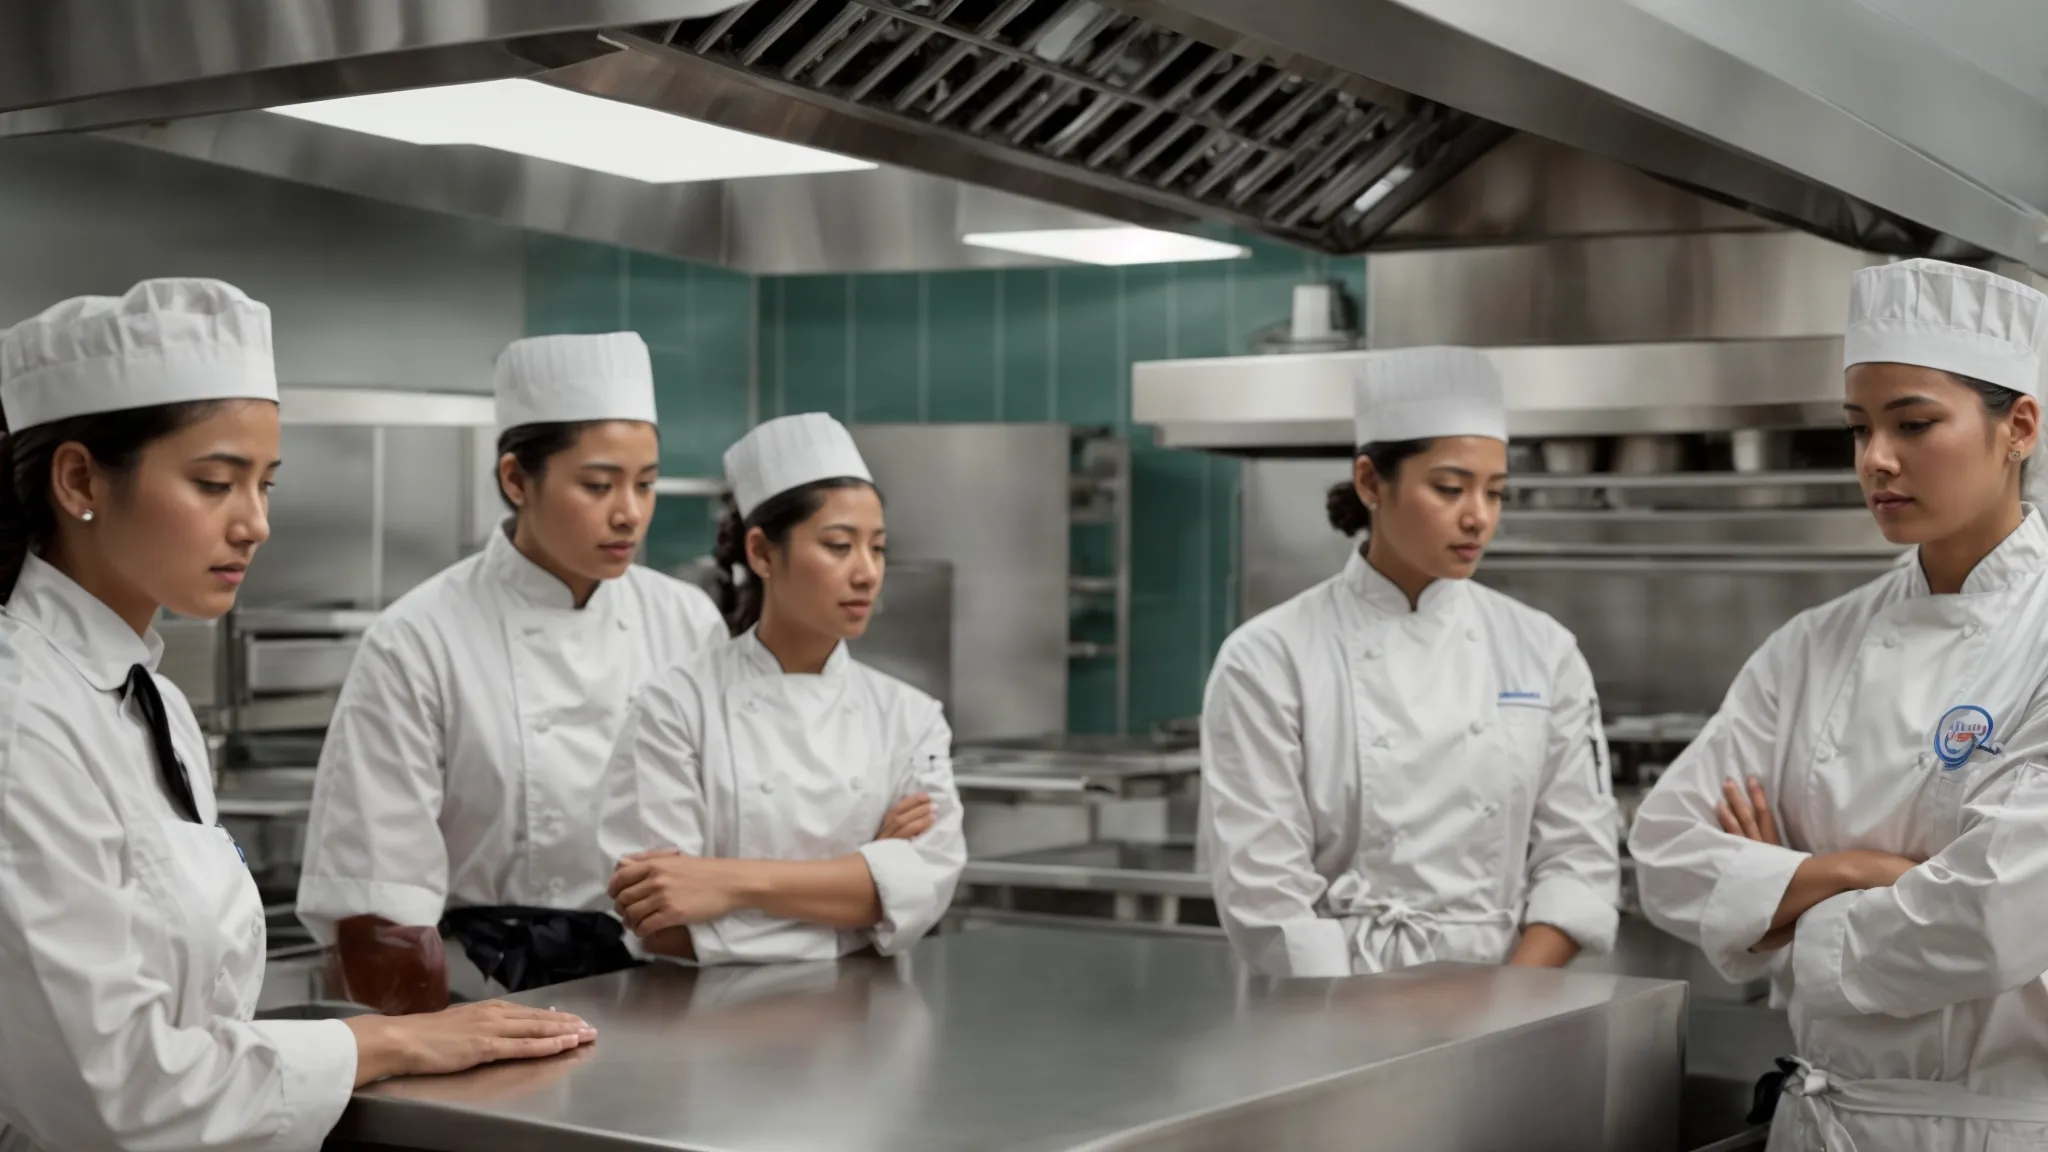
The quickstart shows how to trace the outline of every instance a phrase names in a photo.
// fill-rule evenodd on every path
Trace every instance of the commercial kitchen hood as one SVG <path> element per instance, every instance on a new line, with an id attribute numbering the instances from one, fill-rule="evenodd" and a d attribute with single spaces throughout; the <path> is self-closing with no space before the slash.
<path id="1" fill-rule="evenodd" d="M 962 186 L 1078 213 L 1182 230 L 1227 224 L 1333 254 L 1431 242 L 1394 224 L 1517 130 L 1558 141 L 1863 252 L 2006 260 L 2048 269 L 2048 110 L 2042 96 L 1921 35 L 1897 10 L 1939 7 L 1939 0 L 1809 0 L 1792 11 L 1766 0 L 1555 0 L 1541 5 L 1464 0 L 628 0 L 563 5 L 537 0 L 306 0 L 283 6 L 260 0 L 50 0 L 0 9 L 0 136 L 84 130 L 291 179 L 760 271 L 891 266 L 848 232 L 893 227 L 897 246 L 915 248 L 932 225 L 954 232 Z M 420 154 L 253 111 L 296 100 L 518 75 L 891 165 L 880 172 L 750 180 L 747 188 L 649 185 L 546 165 L 488 162 L 462 150 Z M 761 239 L 764 206 L 819 211 L 790 238 Z M 918 259 L 1000 264 L 935 242 Z M 2010 3 L 2020 27 L 2042 17 Z"/>
<path id="2" fill-rule="evenodd" d="M 1365 350 L 1452 343 L 1483 348 L 1503 375 L 1511 433 L 1520 438 L 1838 426 L 1848 280 L 1856 269 L 1891 258 L 1776 225 L 1613 163 L 1530 136 L 1517 136 L 1480 159 L 1388 231 L 1386 242 L 1407 247 L 1376 252 L 1366 263 L 1362 346 Z M 1133 366 L 1132 415 L 1165 445 L 1255 456 L 1347 455 L 1353 450 L 1352 379 L 1358 362 L 1373 350 L 1150 361 Z M 1994 270 L 2048 287 L 2040 277 L 2011 262 L 1985 261 Z"/>

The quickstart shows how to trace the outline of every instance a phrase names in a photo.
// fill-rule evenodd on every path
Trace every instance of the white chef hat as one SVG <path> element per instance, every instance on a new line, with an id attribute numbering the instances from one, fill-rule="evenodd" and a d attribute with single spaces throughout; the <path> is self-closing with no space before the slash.
<path id="1" fill-rule="evenodd" d="M 278 400 L 269 308 L 218 280 L 185 278 L 144 280 L 119 297 L 87 296 L 68 299 L 0 333 L 0 407 L 12 432 L 79 416 L 177 403 L 235 399 Z"/>
<path id="2" fill-rule="evenodd" d="M 531 424 L 618 420 L 657 423 L 654 382 L 650 356 L 644 340 L 634 331 L 603 334 L 539 336 L 512 341 L 499 355 L 494 374 L 496 420 L 500 431 Z"/>
<path id="3" fill-rule="evenodd" d="M 1486 354 L 1469 348 L 1437 346 L 1398 349 L 1369 353 L 1354 376 L 1356 445 L 1469 435 L 1508 440 L 1502 382 Z"/>
<path id="4" fill-rule="evenodd" d="M 851 478 L 872 482 L 872 477 L 848 430 L 828 413 L 807 413 L 770 420 L 757 426 L 725 452 L 723 466 L 742 520 L 766 499 L 826 479 Z"/>
<path id="5" fill-rule="evenodd" d="M 2026 285 L 1989 272 L 1926 258 L 1859 269 L 1852 278 L 1848 327 L 1844 343 L 1844 368 L 1867 362 L 1900 363 L 1948 371 L 2030 395 L 2039 395 L 2044 359 L 2048 359 L 2048 296 Z"/>

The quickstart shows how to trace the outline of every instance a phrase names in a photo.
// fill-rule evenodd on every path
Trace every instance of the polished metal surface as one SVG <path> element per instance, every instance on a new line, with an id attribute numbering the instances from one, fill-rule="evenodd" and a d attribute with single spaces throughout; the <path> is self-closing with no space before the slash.
<path id="1" fill-rule="evenodd" d="M 832 964 L 707 969 L 647 968 L 548 989 L 522 998 L 580 1014 L 600 1030 L 598 1043 L 569 1059 L 382 1084 L 359 1092 L 329 1145 L 422 1149 L 617 1150 L 983 1149 L 1054 1150 L 1574 1148 L 1658 1152 L 1678 1147 L 1685 1000 L 1683 985 L 1589 974 L 1446 966 L 1354 980 L 1273 982 L 1246 976 L 1221 943 L 1101 933 L 987 929 L 935 937 L 896 962 L 860 957 Z"/>
<path id="2" fill-rule="evenodd" d="M 1544 344 L 1568 345 L 1839 336 L 1846 327 L 1848 286 L 1853 272 L 1883 259 L 1797 231 L 1731 231 L 1557 238 L 1518 244 L 1378 253 L 1367 262 L 1367 331 L 1370 348 L 1440 344 L 1507 345 Z"/>
<path id="3" fill-rule="evenodd" d="M 1190 779 L 1199 771 L 1199 754 L 1192 750 L 1110 753 L 1013 750 L 968 747 L 955 749 L 955 780 L 963 792 L 1038 794 L 1084 793 L 1123 797 L 1157 795 Z"/>
<path id="4" fill-rule="evenodd" d="M 718 122 L 842 150 L 1091 211 L 1120 215 L 1166 212 L 1232 223 L 1331 251 L 1354 251 L 1423 196 L 1507 134 L 1496 125 L 1365 82 L 1299 74 L 1255 53 L 1236 53 L 1105 7 L 1070 24 L 1081 4 L 1053 5 L 1014 0 L 987 10 L 875 0 L 754 0 L 742 8 L 682 24 L 661 37 L 613 37 L 650 56 L 646 65 L 615 55 L 564 70 L 554 82 L 700 118 L 714 90 Z"/>
<path id="5" fill-rule="evenodd" d="M 146 5 L 99 0 L 39 0 L 0 7 L 0 137 L 95 128 L 271 106 L 317 98 L 531 74 L 609 48 L 596 38 L 596 29 L 677 19 L 725 7 L 732 0 L 593 0 L 569 6 L 542 0 L 437 0 L 432 6 L 384 0 L 307 0 L 281 5 L 262 0 L 154 0 Z"/>
<path id="6" fill-rule="evenodd" d="M 853 220 L 803 177 L 754 182 L 768 200 L 824 204 L 826 227 L 790 238 L 721 221 L 721 190 L 634 189 L 549 166 L 250 125 L 242 113 L 295 100 L 516 75 L 922 171 L 923 217 L 961 181 L 1095 215 L 1173 228 L 1222 221 L 1332 252 L 1428 239 L 1436 224 L 1388 228 L 1516 129 L 1558 140 L 1867 251 L 2008 260 L 2048 268 L 2041 223 L 2048 182 L 2033 159 L 2048 138 L 2041 100 L 1854 0 L 1828 0 L 1788 23 L 1760 0 L 1698 10 L 1675 0 L 1570 0 L 1558 11 L 1450 0 L 1370 0 L 1333 8 L 1316 0 L 1123 0 L 1115 5 L 1006 2 L 972 7 L 905 0 L 602 0 L 569 12 L 530 0 L 450 0 L 428 13 L 386 0 L 319 0 L 282 9 L 248 0 L 167 0 L 143 14 L 69 0 L 16 7 L 0 23 L 0 110 L 0 135 L 119 127 L 127 138 L 288 178 L 756 270 L 856 270 L 835 248 L 865 252 Z M 958 237 L 933 230 L 933 250 L 892 267 L 971 266 Z M 135 128 L 230 112 L 228 126 Z M 919 215 L 873 213 L 920 237 Z M 1930 103 L 1902 89 L 1950 94 Z"/>
<path id="7" fill-rule="evenodd" d="M 1360 0 L 1335 6 L 1316 0 L 1125 0 L 1123 8 L 1207 40 L 1365 76 L 1505 125 L 1607 156 L 1774 219 L 1781 219 L 1862 249 L 1953 256 L 1984 250 L 2048 271 L 2048 237 L 2040 225 L 2048 203 L 2035 157 L 2048 152 L 2048 119 L 2039 107 L 1962 56 L 1913 39 L 1905 26 L 1864 4 L 1835 0 L 1791 18 L 1764 1 L 1700 6 L 1673 0 L 1567 0 L 1539 5 L 1494 4 L 1481 0 Z M 1912 98 L 1942 92 L 1939 102 Z"/>
<path id="8" fill-rule="evenodd" d="M 1647 432 L 1689 432 L 1769 426 L 1838 426 L 1841 419 L 1841 348 L 1838 335 L 1796 338 L 1485 348 L 1504 381 L 1510 433 L 1517 437 Z M 1352 376 L 1369 351 L 1143 362 L 1133 366 L 1132 407 L 1134 421 L 1154 426 L 1162 445 L 1256 455 L 1350 455 L 1354 435 Z"/>
<path id="9" fill-rule="evenodd" d="M 1067 705 L 1069 430 L 1065 424 L 859 424 L 851 430 L 887 503 L 891 559 L 946 562 L 952 568 L 952 704 L 947 716 L 958 741 L 1034 735 L 1064 731 Z"/>
<path id="10" fill-rule="evenodd" d="M 1084 211 L 1041 207 L 1014 195 L 971 189 L 963 183 L 902 168 L 668 185 L 650 184 L 490 149 L 428 148 L 254 111 L 109 130 L 104 138 L 226 167 L 431 211 L 470 217 L 765 275 L 1016 266 L 1046 261 L 963 243 L 959 221 L 968 204 L 996 205 L 1004 219 L 1029 219 L 1034 227 L 1093 227 L 1112 222 Z"/>
<path id="11" fill-rule="evenodd" d="M 1606 157 L 1526 133 L 1516 133 L 1485 154 L 1391 225 L 1373 246 L 1375 254 L 1419 248 L 1490 244 L 1503 245 L 1576 237 L 1775 231 L 1785 227 L 1657 178 Z"/>
<path id="12" fill-rule="evenodd" d="M 948 562 L 892 560 L 888 567 L 882 592 L 865 634 L 848 645 L 853 656 L 870 667 L 905 682 L 938 700 L 951 716 L 954 701 L 953 632 L 956 624 L 953 568 Z"/>
<path id="13" fill-rule="evenodd" d="M 312 692 L 335 692 L 339 690 L 356 653 L 358 642 L 355 637 L 274 638 L 245 635 L 240 668 L 243 688 L 252 696 L 283 695 Z"/>
<path id="14" fill-rule="evenodd" d="M 962 875 L 963 883 L 976 885 L 1085 891 L 1124 892 L 1203 899 L 1213 898 L 1209 873 L 1197 870 L 1192 846 L 1110 842 L 1100 842 L 992 858 L 971 859 Z"/>

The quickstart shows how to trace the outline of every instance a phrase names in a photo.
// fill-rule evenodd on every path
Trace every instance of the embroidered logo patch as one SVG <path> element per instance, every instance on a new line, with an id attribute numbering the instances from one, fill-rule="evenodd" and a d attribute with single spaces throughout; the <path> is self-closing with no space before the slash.
<path id="1" fill-rule="evenodd" d="M 1964 765 L 1973 753 L 1980 749 L 1997 756 L 2002 750 L 1991 742 L 1995 725 L 1987 710 L 1974 705 L 1960 705 L 1950 709 L 1941 717 L 1934 734 L 1934 752 L 1946 770 L 1954 770 Z"/>
<path id="2" fill-rule="evenodd" d="M 1498 694 L 1497 701 L 1500 705 L 1539 707 L 1543 704 L 1543 694 L 1539 691 L 1517 690 L 1515 691 L 1503 691 Z"/>

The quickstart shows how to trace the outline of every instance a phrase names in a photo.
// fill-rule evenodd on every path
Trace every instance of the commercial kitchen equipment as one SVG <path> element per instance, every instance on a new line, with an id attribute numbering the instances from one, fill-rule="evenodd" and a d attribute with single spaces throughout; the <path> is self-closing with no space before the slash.
<path id="1" fill-rule="evenodd" d="M 577 1013 L 600 1031 L 596 1045 L 554 1061 L 380 1084 L 358 1092 L 329 1147 L 534 1150 L 967 1149 L 1065 1150 L 1226 1148 L 1607 1149 L 1648 1152 L 1699 1146 L 1739 1129 L 1721 1092 L 1719 1117 L 1684 1116 L 1685 989 L 1681 984 L 1597 975 L 1443 965 L 1399 974 L 1340 981 L 1268 981 L 1247 975 L 1220 945 L 1209 942 L 992 928 L 927 941 L 897 960 L 858 956 L 835 963 L 702 969 L 656 966 L 564 985 L 514 999 Z"/>
<path id="2" fill-rule="evenodd" d="M 1479 5 L 1442 0 L 980 0 L 600 0 L 564 13 L 544 5 L 474 5 L 426 16 L 372 0 L 310 0 L 289 8 L 161 0 L 110 24 L 90 0 L 53 0 L 0 13 L 0 135 L 97 130 L 145 147 L 366 196 L 768 274 L 987 266 L 1007 258 L 961 240 L 969 231 L 1099 226 L 1113 220 L 1172 229 L 1219 223 L 1332 254 L 1434 242 L 1426 210 L 1466 167 L 1527 133 L 1702 193 L 1724 213 L 1775 222 L 1863 251 L 2048 266 L 2048 189 L 2035 158 L 2048 152 L 2048 93 L 2023 49 L 2042 14 L 2023 0 L 1994 0 L 1978 20 L 1957 20 L 1941 0 L 1816 0 L 1793 11 L 1758 0 L 1702 5 L 1672 0 L 1562 0 L 1550 5 Z M 883 163 L 879 171 L 656 185 L 489 149 L 422 147 L 257 111 L 308 99 L 515 76 Z M 1585 221 L 1616 218 L 1610 203 L 1586 197 L 1556 207 Z M 1911 99 L 1893 79 L 1903 74 L 1944 100 Z M 1503 186 L 1488 205 L 1512 210 L 1526 191 Z"/>

